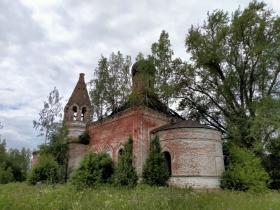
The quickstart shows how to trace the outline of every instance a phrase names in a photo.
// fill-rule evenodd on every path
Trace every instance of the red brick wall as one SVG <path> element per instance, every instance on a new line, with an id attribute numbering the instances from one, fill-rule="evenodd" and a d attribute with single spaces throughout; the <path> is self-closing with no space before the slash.
<path id="1" fill-rule="evenodd" d="M 168 151 L 171 156 L 171 162 L 172 176 L 220 176 L 224 169 L 221 136 L 220 132 L 211 129 L 195 128 L 178 128 L 180 129 L 175 129 L 160 131 L 158 133 L 163 151 Z"/>
<path id="2" fill-rule="evenodd" d="M 134 162 L 138 175 L 141 175 L 143 165 L 146 159 L 149 145 L 150 137 L 150 131 L 158 127 L 170 122 L 171 119 L 163 114 L 157 112 L 148 108 L 142 107 L 134 107 L 119 113 L 102 121 L 95 122 L 89 125 L 88 129 L 90 137 L 90 149 L 96 152 L 105 151 L 110 151 L 111 154 L 114 161 L 117 161 L 119 149 L 123 147 L 121 146 L 126 143 L 130 135 L 132 136 L 133 140 Z"/>
<path id="3" fill-rule="evenodd" d="M 86 153 L 87 153 L 88 149 L 88 145 L 84 145 L 79 143 L 70 143 L 69 146 L 69 152 L 68 169 L 68 174 L 70 174 L 74 169 L 78 168 L 79 165 L 81 160 Z"/>

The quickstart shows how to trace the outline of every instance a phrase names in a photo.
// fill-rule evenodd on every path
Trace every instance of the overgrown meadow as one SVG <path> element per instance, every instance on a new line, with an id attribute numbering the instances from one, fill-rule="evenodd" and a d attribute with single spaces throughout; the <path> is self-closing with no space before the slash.
<path id="1" fill-rule="evenodd" d="M 188 189 L 180 189 L 169 187 L 151 187 L 147 185 L 139 185 L 135 188 L 121 188 L 109 186 L 102 186 L 91 189 L 80 191 L 75 190 L 71 185 L 53 185 L 55 186 L 41 185 L 31 186 L 24 183 L 12 183 L 4 185 L 0 185 L 0 210 L 7 210 L 58 210 L 71 209 L 75 210 L 94 209 L 143 209 L 147 210 L 162 209 L 168 209 L 175 210 L 179 209 L 206 210 L 275 210 L 280 209 L 280 192 L 272 191 L 262 193 L 240 192 L 224 191 L 220 190 L 214 191 L 195 191 Z"/>

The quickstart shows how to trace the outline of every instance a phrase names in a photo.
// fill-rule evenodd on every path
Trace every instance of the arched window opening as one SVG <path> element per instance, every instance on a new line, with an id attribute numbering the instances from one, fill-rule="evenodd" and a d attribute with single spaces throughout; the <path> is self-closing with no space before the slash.
<path id="1" fill-rule="evenodd" d="M 169 175 L 172 175 L 171 166 L 171 156 L 169 152 L 165 151 L 166 152 L 163 152 L 165 160 L 165 164 L 167 169 L 169 173 Z"/>
<path id="2" fill-rule="evenodd" d="M 81 116 L 81 121 L 84 121 L 85 120 L 86 108 L 87 107 L 83 107 L 82 109 Z"/>
<path id="3" fill-rule="evenodd" d="M 119 149 L 118 153 L 118 157 L 121 157 L 123 154 L 123 148 L 122 148 L 120 149 Z"/>
<path id="4" fill-rule="evenodd" d="M 73 106 L 72 110 L 73 112 L 73 116 L 72 120 L 75 121 L 77 120 L 77 106 Z"/>
<path id="5" fill-rule="evenodd" d="M 124 148 L 123 147 L 119 149 L 117 155 L 117 161 L 121 161 L 120 160 L 124 153 Z"/>

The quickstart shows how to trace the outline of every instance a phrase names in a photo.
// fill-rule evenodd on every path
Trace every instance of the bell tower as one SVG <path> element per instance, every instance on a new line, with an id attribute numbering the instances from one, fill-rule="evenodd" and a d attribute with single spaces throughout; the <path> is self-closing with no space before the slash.
<path id="1" fill-rule="evenodd" d="M 85 74 L 84 73 L 80 73 L 79 79 L 70 98 L 69 99 L 64 109 L 64 120 L 68 128 L 69 132 L 69 137 L 75 139 L 77 138 L 85 131 L 87 123 L 91 122 L 91 118 L 92 114 L 91 105 L 88 92 L 86 86 L 84 79 Z"/>

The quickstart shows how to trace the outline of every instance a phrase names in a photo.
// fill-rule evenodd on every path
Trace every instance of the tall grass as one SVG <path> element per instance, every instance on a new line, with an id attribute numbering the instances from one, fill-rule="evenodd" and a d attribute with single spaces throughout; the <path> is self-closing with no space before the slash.
<path id="1" fill-rule="evenodd" d="M 180 189 L 168 187 L 151 187 L 144 185 L 138 185 L 135 189 L 121 188 L 117 188 L 109 186 L 102 186 L 95 189 L 90 189 L 82 191 L 77 191 L 69 185 L 64 185 L 48 186 L 44 185 L 38 186 L 30 186 L 24 183 L 11 183 L 13 184 L 0 185 L 0 209 L 3 210 L 60 210 L 67 210 L 71 209 L 75 210 L 94 209 L 143 209 L 148 210 L 163 209 L 178 210 L 176 209 L 211 210 L 280 210 L 280 193 L 276 192 L 270 192 L 259 194 L 252 193 L 223 191 L 197 192 L 186 189 Z"/>

